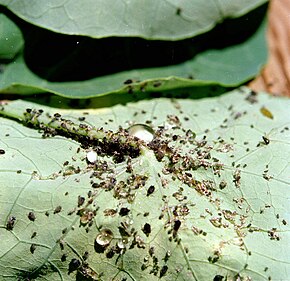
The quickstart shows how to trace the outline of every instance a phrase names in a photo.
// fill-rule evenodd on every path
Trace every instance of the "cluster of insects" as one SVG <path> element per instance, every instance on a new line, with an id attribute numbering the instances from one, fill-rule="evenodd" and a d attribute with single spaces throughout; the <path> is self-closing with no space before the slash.
<path id="1" fill-rule="evenodd" d="M 166 125 L 160 125 L 153 130 L 150 120 L 144 124 L 134 124 L 127 129 L 119 128 L 117 132 L 107 131 L 102 128 L 95 128 L 83 123 L 75 123 L 57 113 L 52 115 L 46 114 L 41 110 L 27 109 L 24 114 L 24 125 L 40 130 L 44 138 L 60 135 L 77 141 L 86 153 L 84 160 L 87 165 L 85 169 L 73 169 L 73 174 L 79 174 L 83 171 L 91 173 L 90 189 L 87 195 L 78 195 L 75 199 L 75 205 L 69 212 L 60 205 L 55 206 L 51 213 L 46 211 L 45 216 L 78 216 L 79 228 L 84 228 L 87 233 L 94 233 L 93 252 L 114 261 L 116 266 L 123 270 L 120 264 L 123 256 L 136 249 L 144 251 L 144 257 L 140 266 L 140 270 L 161 278 L 170 274 L 177 274 L 182 270 L 177 267 L 171 269 L 172 249 L 178 248 L 183 249 L 185 256 L 190 254 L 191 248 L 184 245 L 180 233 L 187 228 L 187 218 L 197 207 L 192 198 L 203 200 L 213 206 L 213 210 L 207 209 L 201 210 L 197 221 L 207 220 L 214 229 L 224 229 L 234 226 L 237 236 L 242 240 L 245 235 L 245 228 L 252 232 L 261 230 L 248 224 L 245 199 L 238 196 L 231 203 L 236 205 L 241 212 L 223 208 L 218 192 L 225 192 L 234 187 L 239 191 L 243 180 L 242 168 L 233 162 L 230 181 L 224 178 L 224 164 L 212 153 L 216 150 L 221 153 L 232 153 L 233 146 L 220 138 L 216 140 L 218 150 L 213 143 L 208 141 L 206 135 L 198 138 L 192 130 L 183 128 L 181 120 L 188 121 L 188 117 L 184 118 L 171 114 L 167 116 Z M 63 239 L 58 240 L 61 250 L 60 261 L 67 264 L 69 274 L 77 273 L 92 280 L 102 278 L 103 272 L 98 273 L 90 266 L 92 249 L 88 249 L 82 255 L 71 258 L 65 251 L 67 245 Z M 155 249 L 161 247 L 151 239 L 158 234 L 153 219 L 161 222 L 171 248 L 164 252 Z M 161 163 L 162 169 L 156 168 L 157 175 L 152 182 L 152 176 L 138 158 L 142 159 L 145 151 L 153 153 L 156 167 Z M 207 229 L 194 222 L 189 226 L 192 237 L 204 239 L 208 234 Z M 109 201 L 105 208 L 100 208 L 97 203 L 101 193 L 111 194 L 111 199 L 119 203 L 112 207 Z M 139 211 L 135 203 L 137 199 L 141 202 L 152 202 L 159 205 L 158 214 L 154 214 L 154 207 Z M 214 250 L 208 257 L 208 263 L 218 263 L 222 255 L 220 251 Z M 17 222 L 16 217 L 12 215 L 7 220 L 6 229 L 12 232 Z M 26 214 L 30 224 L 37 222 L 40 216 L 31 211 Z M 99 215 L 115 222 L 111 225 L 97 225 Z M 271 240 L 280 240 L 277 229 L 273 228 L 267 232 Z M 247 114 L 244 112 L 235 112 L 230 108 L 232 118 L 236 120 Z M 37 243 L 31 243 L 29 252 L 34 255 L 38 248 Z M 252 92 L 246 99 L 251 103 L 256 103 L 256 95 Z M 197 177 L 198 172 L 212 175 L 209 177 Z M 267 169 L 262 176 L 268 181 L 270 177 Z M 269 138 L 262 137 L 265 146 L 270 144 Z M 71 166 L 68 160 L 63 163 L 64 170 Z M 33 231 L 31 237 L 35 241 L 39 234 Z M 222 129 L 226 128 L 228 120 L 224 120 L 221 126 Z M 224 276 L 216 275 L 213 280 L 222 280 Z M 62 233 L 63 237 L 70 229 L 63 228 Z M 84 122 L 86 117 L 79 117 L 78 122 Z M 133 220 L 138 218 L 139 222 L 136 227 Z M 124 83 L 129 86 L 133 81 L 129 80 Z M 120 173 L 116 172 L 118 167 L 122 167 Z M 244 251 L 244 246 L 241 241 L 240 248 Z M 5 154 L 4 150 L 0 148 L 0 154 Z M 177 186 L 173 191 L 171 185 Z M 283 226 L 288 223 L 284 219 Z M 64 177 L 71 174 L 63 173 Z M 180 109 L 176 103 L 175 107 Z"/>

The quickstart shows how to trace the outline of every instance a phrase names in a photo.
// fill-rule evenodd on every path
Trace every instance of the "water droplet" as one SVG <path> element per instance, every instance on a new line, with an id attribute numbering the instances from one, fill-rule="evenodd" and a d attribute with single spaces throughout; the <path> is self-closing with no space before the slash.
<path id="1" fill-rule="evenodd" d="M 147 143 L 151 142 L 153 140 L 154 136 L 154 132 L 152 128 L 146 125 L 142 124 L 136 124 L 128 128 L 128 131 L 130 135 L 134 136 Z"/>
<path id="2" fill-rule="evenodd" d="M 93 164 L 94 163 L 97 161 L 97 153 L 94 151 L 89 151 L 86 156 L 88 162 Z"/>
<path id="3" fill-rule="evenodd" d="M 104 247 L 108 246 L 113 238 L 113 234 L 111 230 L 107 229 L 103 229 L 97 236 L 96 239 L 96 243 L 101 246 Z"/>

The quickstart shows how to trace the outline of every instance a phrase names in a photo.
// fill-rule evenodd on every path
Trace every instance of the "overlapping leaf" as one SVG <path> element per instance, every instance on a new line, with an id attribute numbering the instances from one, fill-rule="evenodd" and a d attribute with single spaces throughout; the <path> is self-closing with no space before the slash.
<path id="1" fill-rule="evenodd" d="M 27 2 L 1 0 L 0 4 L 7 6 L 14 13 L 25 20 L 34 24 L 54 31 L 60 33 L 91 36 L 97 38 L 112 36 L 128 36 L 141 37 L 149 39 L 153 39 L 174 40 L 188 38 L 207 31 L 211 29 L 225 18 L 240 16 L 268 1 L 264 0 L 247 0 L 241 1 L 237 0 L 227 1 L 203 1 L 199 0 L 189 1 L 164 0 L 160 1 L 149 0 L 145 1 L 132 0 L 114 2 L 116 1 L 89 0 L 84 3 L 73 1 L 66 1 L 56 0 L 52 2 L 48 2 L 44 0 L 39 0 Z"/>
<path id="2" fill-rule="evenodd" d="M 0 249 L 0 275 L 3 280 L 25 279 L 48 280 L 120 280 L 159 280 L 235 280 L 240 277 L 254 280 L 287 279 L 290 274 L 289 255 L 289 172 L 289 101 L 251 92 L 244 88 L 217 98 L 198 100 L 183 100 L 155 99 L 120 105 L 105 109 L 67 110 L 56 111 L 61 117 L 50 108 L 22 101 L 17 101 L 5 106 L 1 115 L 23 120 L 23 108 L 34 109 L 41 120 L 47 120 L 51 126 L 60 121 L 59 133 L 72 123 L 60 118 L 82 123 L 78 130 L 86 130 L 86 125 L 117 131 L 120 125 L 125 128 L 133 124 L 142 123 L 153 127 L 156 133 L 155 145 L 141 147 L 141 155 L 115 163 L 110 156 L 104 156 L 99 146 L 97 165 L 86 163 L 86 155 L 92 141 L 82 139 L 82 144 L 59 135 L 43 139 L 37 130 L 24 127 L 15 121 L 1 118 L 1 142 L 0 169 L 1 175 L 0 219 L 2 243 Z M 46 134 L 55 132 L 46 129 Z M 265 114 L 265 109 L 272 114 Z"/>

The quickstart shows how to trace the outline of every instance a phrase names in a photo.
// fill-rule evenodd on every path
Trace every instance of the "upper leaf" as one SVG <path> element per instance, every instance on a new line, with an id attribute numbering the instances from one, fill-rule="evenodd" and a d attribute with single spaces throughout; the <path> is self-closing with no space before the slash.
<path id="1" fill-rule="evenodd" d="M 79 35 L 84 35 L 97 38 L 112 36 L 128 36 L 141 37 L 149 39 L 175 40 L 188 38 L 207 31 L 211 29 L 218 23 L 229 17 L 238 17 L 268 1 L 266 0 L 233 0 L 229 1 L 225 0 L 217 1 L 189 0 L 180 1 L 174 0 L 162 0 L 158 1 L 152 0 L 141 1 L 137 0 L 116 1 L 112 0 L 98 0 L 76 1 L 72 0 L 68 1 L 56 0 L 52 1 L 40 0 L 36 0 L 27 2 L 20 0 L 13 1 L 5 0 L 1 0 L 0 4 L 7 6 L 13 12 L 23 19 L 36 25 L 61 33 Z"/>
<path id="2" fill-rule="evenodd" d="M 50 108 L 23 101 L 16 101 L 4 107 L 0 114 L 19 120 L 33 127 L 42 128 L 41 132 L 1 117 L 0 170 L 1 174 L 0 221 L 1 246 L 0 251 L 0 275 L 3 280 L 123 280 L 216 280 L 286 280 L 290 275 L 289 186 L 289 143 L 290 137 L 289 100 L 271 97 L 244 89 L 216 98 L 199 100 L 169 99 L 148 100 L 103 109 L 69 110 L 56 111 Z M 148 145 L 128 136 L 119 126 L 124 128 L 137 123 L 147 124 L 155 130 L 155 140 Z M 134 143 L 141 153 L 122 154 L 127 140 Z M 86 158 L 87 152 L 94 149 L 98 152 L 97 163 L 89 163 Z M 103 131 L 111 129 L 119 134 Z M 112 153 L 119 161 L 113 162 Z"/>

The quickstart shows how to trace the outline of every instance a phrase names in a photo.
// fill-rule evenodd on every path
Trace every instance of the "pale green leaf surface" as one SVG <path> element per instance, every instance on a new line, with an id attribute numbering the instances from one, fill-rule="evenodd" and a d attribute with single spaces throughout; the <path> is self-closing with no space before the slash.
<path id="1" fill-rule="evenodd" d="M 1 190 L 0 201 L 0 233 L 1 237 L 0 256 L 0 275 L 2 280 L 13 280 L 17 277 L 29 277 L 36 280 L 80 280 L 86 268 L 87 276 L 92 274 L 92 270 L 100 274 L 99 280 L 158 280 L 163 266 L 169 267 L 160 280 L 213 280 L 218 275 L 229 281 L 248 277 L 254 280 L 286 280 L 290 275 L 289 216 L 290 160 L 289 99 L 271 97 L 265 94 L 253 95 L 245 88 L 216 98 L 196 100 L 183 99 L 171 100 L 166 98 L 147 100 L 101 109 L 86 109 L 87 114 L 83 115 L 84 110 L 57 110 L 64 117 L 78 123 L 78 116 L 87 117 L 82 123 L 116 131 L 120 125 L 126 129 L 130 124 L 150 122 L 155 131 L 160 126 L 166 127 L 159 138 L 169 141 L 169 145 L 185 160 L 187 155 L 212 167 L 180 170 L 177 164 L 170 165 L 167 156 L 158 162 L 152 150 L 145 147 L 141 156 L 132 159 L 132 167 L 134 175 L 144 175 L 148 177 L 144 186 L 129 185 L 134 196 L 132 201 L 118 198 L 116 188 L 109 191 L 101 188 L 92 188 L 92 182 L 108 181 L 109 173 L 119 182 L 128 180 L 131 174 L 126 172 L 127 162 L 114 163 L 111 158 L 99 156 L 98 168 L 106 159 L 110 172 L 104 173 L 101 180 L 92 175 L 94 168 L 85 162 L 86 151 L 83 147 L 77 154 L 78 143 L 60 136 L 43 139 L 38 131 L 1 117 L 0 146 L 6 153 L 0 155 Z M 92 226 L 80 225 L 80 217 L 75 213 L 68 215 L 77 205 L 79 195 L 85 197 L 84 207 L 88 201 L 88 191 L 95 191 L 94 200 L 87 207 L 96 211 Z M 39 105 L 17 100 L 4 107 L 2 114 L 22 118 L 24 108 L 40 109 Z M 104 253 L 97 253 L 94 247 L 94 241 L 100 230 L 106 228 L 113 232 L 114 238 Z M 128 224 L 127 231 L 133 234 L 127 238 L 126 251 L 115 253 L 112 258 L 108 253 L 125 236 L 118 230 Z M 189 186 L 185 183 L 191 176 L 204 185 L 210 184 L 203 190 L 211 193 L 207 195 L 195 186 Z M 127 208 L 131 211 L 126 215 L 105 216 L 104 209 L 115 209 L 118 213 L 122 208 Z M 83 265 L 68 275 L 69 263 L 74 258 L 81 260 Z M 6 230 L 7 220 L 12 215 L 16 217 L 14 228 L 10 231 Z M 197 133 L 196 141 L 190 142 L 185 135 L 188 129 Z M 174 223 L 177 219 L 182 223 L 176 234 L 177 241 L 171 240 L 174 232 Z M 260 111 L 263 105 L 274 115 L 273 119 L 264 116 Z M 148 237 L 141 230 L 145 223 L 151 224 L 151 232 Z M 224 165 L 219 175 L 212 170 L 214 162 Z M 36 220 L 31 222 L 27 216 L 30 211 L 35 212 Z M 147 197 L 147 191 L 150 185 L 155 185 L 155 191 Z M 131 247 L 134 236 L 140 238 L 138 246 Z M 240 169 L 240 178 L 235 185 L 233 176 Z M 44 111 L 54 113 L 56 109 L 40 106 Z M 223 190 L 219 187 L 221 180 L 227 181 L 227 185 Z M 68 173 L 74 168 L 80 167 L 80 173 Z M 52 214 L 57 206 L 63 207 L 59 213 Z M 171 174 L 165 169 L 171 166 L 176 168 Z M 29 251 L 33 242 L 36 248 L 33 254 Z M 89 255 L 85 262 L 82 257 L 87 250 Z M 177 115 L 181 124 L 176 124 L 176 119 L 171 115 Z M 271 141 L 266 145 L 263 136 Z M 211 153 L 211 158 L 205 157 L 206 152 Z M 60 261 L 65 253 L 66 261 Z M 269 235 L 273 229 L 273 240 Z M 35 230 L 36 237 L 30 237 Z M 64 161 L 69 161 L 68 165 L 63 165 Z"/>
<path id="2" fill-rule="evenodd" d="M 229 17 L 238 17 L 267 2 L 266 0 L 231 0 L 233 1 L 221 0 L 208 1 L 196 0 L 192 1 L 188 0 L 181 1 L 173 0 L 162 0 L 158 1 L 152 0 L 141 1 L 137 0 L 117 1 L 88 0 L 84 2 L 55 0 L 54 1 L 36 0 L 27 2 L 19 0 L 13 1 L 1 0 L 0 4 L 4 5 L 14 13 L 26 21 L 45 28 L 61 33 L 79 35 L 84 35 L 97 38 L 112 36 L 130 36 L 141 37 L 151 39 L 174 40 L 188 38 L 207 31 L 211 29 L 218 23 Z"/>
<path id="3" fill-rule="evenodd" d="M 0 59 L 13 59 L 19 51 L 20 51 L 24 44 L 24 42 L 21 31 L 20 30 L 13 21 L 9 19 L 6 15 L 2 14 L 0 14 Z"/>
<path id="4" fill-rule="evenodd" d="M 27 66 L 21 54 L 15 61 L 6 66 L 2 74 L 0 73 L 0 93 L 25 94 L 43 93 L 47 92 L 70 98 L 86 98 L 99 96 L 114 93 L 120 94 L 124 93 L 153 92 L 157 92 L 181 88 L 190 88 L 216 85 L 226 87 L 233 87 L 245 82 L 252 78 L 259 72 L 266 60 L 267 56 L 267 52 L 265 38 L 266 20 L 259 27 L 255 33 L 242 43 L 230 46 L 220 49 L 209 49 L 198 54 L 191 59 L 183 63 L 171 66 L 139 69 L 121 72 L 110 75 L 102 76 L 89 80 L 84 81 L 64 82 L 51 82 L 41 78 L 31 71 Z M 124 82 L 129 79 L 133 80 L 133 83 L 129 85 L 124 85 Z M 187 78 L 193 76 L 194 80 Z"/>

